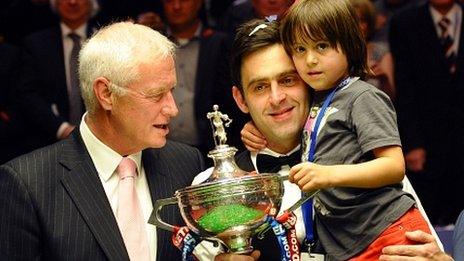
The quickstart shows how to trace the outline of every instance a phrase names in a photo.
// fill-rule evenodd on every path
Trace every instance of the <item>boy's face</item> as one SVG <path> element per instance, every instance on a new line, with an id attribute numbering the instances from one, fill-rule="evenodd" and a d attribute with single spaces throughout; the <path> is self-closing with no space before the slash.
<path id="1" fill-rule="evenodd" d="M 342 52 L 339 43 L 336 48 L 331 47 L 330 43 L 326 41 L 312 42 L 313 41 L 306 43 L 296 43 L 292 52 L 292 58 L 295 64 L 295 66 L 301 78 L 315 90 L 318 91 L 327 90 L 335 87 L 344 77 L 348 76 L 348 62 L 345 54 Z"/>
<path id="2" fill-rule="evenodd" d="M 243 59 L 241 69 L 241 76 L 244 95 L 242 95 L 236 86 L 233 90 L 234 97 L 240 109 L 244 112 L 250 114 L 256 126 L 266 138 L 268 143 L 268 147 L 277 152 L 285 153 L 294 148 L 299 142 L 299 137 L 307 116 L 309 108 L 308 88 L 301 79 L 297 73 L 292 61 L 285 51 L 282 45 L 276 44 L 250 54 Z"/>

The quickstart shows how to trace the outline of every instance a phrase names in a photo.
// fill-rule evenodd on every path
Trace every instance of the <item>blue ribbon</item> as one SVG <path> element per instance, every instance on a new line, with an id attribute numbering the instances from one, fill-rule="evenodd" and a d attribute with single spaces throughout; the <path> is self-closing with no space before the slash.
<path id="1" fill-rule="evenodd" d="M 340 89 L 344 87 L 350 82 L 351 78 L 347 77 L 336 86 L 330 93 L 325 100 L 321 108 L 320 108 L 312 133 L 311 131 L 310 140 L 311 142 L 309 151 L 308 160 L 309 162 L 313 162 L 315 157 L 316 142 L 320 123 L 325 114 L 328 107 L 331 103 L 333 99 L 336 92 Z M 309 247 L 313 243 L 314 239 L 313 220 L 312 221 L 313 211 L 312 206 L 314 201 L 311 199 L 304 203 L 301 207 L 305 226 L 306 234 L 304 243 Z"/>
<path id="2" fill-rule="evenodd" d="M 278 222 L 274 217 L 268 216 L 266 220 L 266 221 L 271 227 L 278 241 L 279 247 L 280 247 L 281 259 L 279 260 L 286 261 L 290 261 L 291 259 L 291 254 L 290 250 L 289 243 L 286 236 L 286 230 L 283 225 Z"/>

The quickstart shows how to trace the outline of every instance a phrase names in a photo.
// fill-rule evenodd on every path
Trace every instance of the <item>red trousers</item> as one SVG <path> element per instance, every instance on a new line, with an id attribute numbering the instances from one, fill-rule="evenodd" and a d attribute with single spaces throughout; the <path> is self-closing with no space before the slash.
<path id="1" fill-rule="evenodd" d="M 356 256 L 350 259 L 350 261 L 363 261 L 378 260 L 381 254 L 384 247 L 391 245 L 412 245 L 416 244 L 416 243 L 406 238 L 405 233 L 407 231 L 421 230 L 428 233 L 432 233 L 431 232 L 427 223 L 417 208 L 413 207 L 381 233 L 378 238 L 373 241 L 364 251 L 360 253 Z"/>

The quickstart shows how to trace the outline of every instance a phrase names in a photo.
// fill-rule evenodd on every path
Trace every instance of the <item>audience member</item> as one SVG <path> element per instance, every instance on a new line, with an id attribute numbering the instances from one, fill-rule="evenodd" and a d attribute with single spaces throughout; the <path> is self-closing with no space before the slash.
<path id="1" fill-rule="evenodd" d="M 30 128 L 33 128 L 37 138 L 45 145 L 66 137 L 80 121 L 84 108 L 80 97 L 79 84 L 77 73 L 77 59 L 81 43 L 87 38 L 94 29 L 88 20 L 99 10 L 96 0 L 81 0 L 75 1 L 57 0 L 50 2 L 60 18 L 60 24 L 35 33 L 25 38 L 23 42 L 24 54 L 17 99 L 19 106 L 31 123 Z"/>
<path id="2" fill-rule="evenodd" d="M 398 119 L 408 175 L 417 191 L 434 225 L 446 225 L 454 222 L 464 206 L 460 192 L 464 186 L 464 160 L 461 150 L 464 146 L 462 135 L 464 131 L 464 88 L 464 64 L 463 53 L 464 47 L 462 5 L 452 0 L 431 0 L 418 7 L 403 11 L 392 17 L 390 28 L 390 44 L 394 61 Z"/>
<path id="3" fill-rule="evenodd" d="M 417 6 L 425 2 L 425 0 L 374 0 L 373 3 L 375 7 L 378 12 L 376 18 L 376 29 L 375 33 L 371 39 L 376 42 L 381 42 L 388 43 L 388 38 L 389 26 L 391 18 L 394 14 L 406 9 Z"/>
<path id="4" fill-rule="evenodd" d="M 219 28 L 230 35 L 234 35 L 237 28 L 242 24 L 254 18 L 258 18 L 262 19 L 272 15 L 276 15 L 280 18 L 288 9 L 292 4 L 295 0 L 245 0 L 235 5 L 231 5 L 228 9 L 224 14 L 219 24 Z"/>
<path id="5" fill-rule="evenodd" d="M 368 76 L 366 79 L 367 82 L 375 86 L 389 95 L 390 99 L 393 101 L 395 97 L 395 91 L 393 75 L 393 62 L 389 47 L 387 42 L 376 42 L 371 40 L 376 30 L 375 26 L 376 16 L 376 11 L 374 6 L 370 0 L 351 0 L 351 2 L 355 8 L 359 19 L 359 23 L 367 44 L 368 67 L 372 70 L 373 75 Z"/>
<path id="6" fill-rule="evenodd" d="M 205 4 L 208 15 L 208 17 L 209 25 L 216 28 L 219 22 L 231 5 L 242 2 L 247 0 L 205 0 Z"/>
<path id="7" fill-rule="evenodd" d="M 18 77 L 20 65 L 20 49 L 7 43 L 0 43 L 0 79 L 2 79 L 2 83 L 0 86 L 0 164 L 2 164 L 13 158 L 29 151 L 33 148 L 37 146 L 32 138 L 32 133 L 29 132 L 23 116 L 19 112 L 17 106 L 12 98 L 17 87 Z"/>
<path id="8" fill-rule="evenodd" d="M 178 83 L 176 88 L 173 92 L 181 112 L 180 116 L 171 121 L 169 138 L 195 146 L 205 155 L 214 147 L 212 136 L 212 129 L 206 115 L 212 108 L 214 104 L 218 104 L 222 111 L 228 114 L 234 120 L 229 137 L 228 144 L 235 146 L 242 146 L 238 134 L 245 121 L 241 120 L 242 116 L 233 104 L 233 99 L 230 90 L 231 86 L 228 63 L 229 49 L 228 39 L 225 34 L 207 27 L 198 16 L 203 4 L 203 0 L 163 0 L 163 7 L 167 25 L 166 33 L 179 47 L 176 57 L 176 68 L 178 76 Z"/>
<path id="9" fill-rule="evenodd" d="M 175 190 L 188 186 L 193 178 L 204 166 L 201 154 L 195 149 L 183 144 L 166 140 L 169 122 L 178 112 L 172 93 L 176 80 L 174 60 L 174 45 L 165 37 L 147 27 L 126 22 L 113 24 L 97 32 L 84 46 L 80 54 L 79 70 L 83 97 L 87 111 L 79 125 L 69 137 L 59 142 L 16 159 L 0 167 L 0 197 L 4 199 L 0 205 L 0 257 L 7 260 L 181 260 L 181 254 L 171 243 L 171 233 L 159 230 L 147 222 L 153 208 L 152 204 L 155 200 L 172 196 Z M 181 224 L 182 219 L 177 208 L 171 208 L 161 213 L 163 219 L 170 223 Z"/>

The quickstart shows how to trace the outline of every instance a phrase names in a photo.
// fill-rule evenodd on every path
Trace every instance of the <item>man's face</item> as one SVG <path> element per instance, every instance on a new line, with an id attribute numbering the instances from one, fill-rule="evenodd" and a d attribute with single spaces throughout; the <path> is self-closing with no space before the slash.
<path id="1" fill-rule="evenodd" d="M 169 124 L 171 117 L 177 116 L 178 110 L 172 94 L 172 90 L 176 84 L 176 75 L 173 57 L 169 57 L 155 63 L 151 63 L 141 64 L 139 68 L 140 79 L 134 83 L 124 87 L 129 89 L 128 93 L 121 96 L 117 96 L 112 113 L 114 114 L 112 125 L 118 133 L 121 140 L 119 144 L 126 144 L 128 151 L 139 151 L 146 148 L 156 148 L 163 147 L 166 142 L 166 137 L 169 132 L 168 124 Z"/>
<path id="2" fill-rule="evenodd" d="M 293 0 L 252 0 L 252 4 L 257 15 L 262 18 L 272 15 L 277 15 L 280 17 L 290 6 L 293 2 Z"/>
<path id="3" fill-rule="evenodd" d="M 164 13 L 167 21 L 170 26 L 176 28 L 183 28 L 187 26 L 191 25 L 197 21 L 198 17 L 198 13 L 202 4 L 202 0 L 163 0 Z"/>
<path id="4" fill-rule="evenodd" d="M 90 0 L 57 0 L 56 5 L 57 10 L 62 21 L 70 27 L 74 29 L 83 24 L 89 19 L 91 10 L 91 4 Z"/>
<path id="5" fill-rule="evenodd" d="M 285 153 L 294 148 L 299 142 L 300 134 L 308 114 L 309 108 L 309 101 L 308 88 L 298 75 L 291 59 L 287 54 L 281 44 L 275 44 L 248 55 L 242 60 L 241 73 L 244 98 L 235 86 L 233 92 L 235 100 L 242 111 L 250 114 L 256 126 L 266 138 L 268 143 L 268 147 L 278 152 Z"/>

